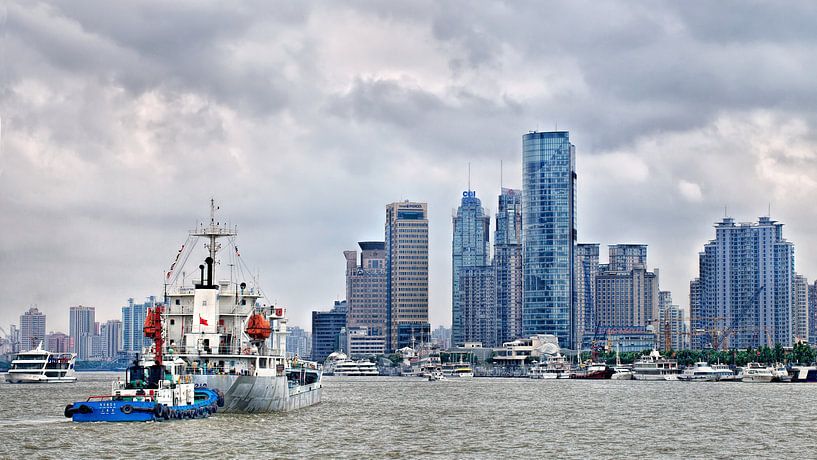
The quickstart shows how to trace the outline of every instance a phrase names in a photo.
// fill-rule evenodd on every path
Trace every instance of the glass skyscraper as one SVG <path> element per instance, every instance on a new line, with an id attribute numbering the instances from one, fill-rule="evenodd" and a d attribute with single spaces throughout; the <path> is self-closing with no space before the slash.
<path id="1" fill-rule="evenodd" d="M 574 326 L 575 317 L 574 304 L 574 249 L 576 240 L 575 201 L 576 178 L 575 167 L 575 146 L 570 143 L 569 133 L 565 131 L 550 132 L 531 132 L 523 136 L 523 241 L 524 266 L 523 331 L 527 334 L 553 334 L 557 336 L 561 346 L 571 348 L 575 347 Z"/>
<path id="2" fill-rule="evenodd" d="M 496 300 L 498 320 L 498 345 L 521 337 L 522 333 L 523 276 L 522 269 L 522 191 L 506 188 L 502 188 L 498 201 L 494 245 L 494 258 L 493 262 L 496 279 Z"/>
<path id="3" fill-rule="evenodd" d="M 462 344 L 466 340 L 471 341 L 476 339 L 465 336 L 465 328 L 472 325 L 465 324 L 466 312 L 463 311 L 463 300 L 475 298 L 475 293 L 463 296 L 461 292 L 461 279 L 463 269 L 477 267 L 486 267 L 490 265 L 489 232 L 490 220 L 475 193 L 469 190 L 463 192 L 461 204 L 453 218 L 452 265 L 452 341 L 454 345 Z M 469 283 L 470 287 L 480 284 Z"/>

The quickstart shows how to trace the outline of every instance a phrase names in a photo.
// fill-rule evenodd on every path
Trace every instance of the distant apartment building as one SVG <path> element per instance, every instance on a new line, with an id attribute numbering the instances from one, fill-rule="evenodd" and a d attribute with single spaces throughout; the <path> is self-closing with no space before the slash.
<path id="1" fill-rule="evenodd" d="M 443 326 L 438 326 L 432 331 L 431 336 L 431 343 L 437 346 L 442 349 L 446 349 L 451 348 L 451 329 Z"/>
<path id="2" fill-rule="evenodd" d="M 27 351 L 36 348 L 42 341 L 45 348 L 46 330 L 46 315 L 39 311 L 37 307 L 32 306 L 24 313 L 20 317 L 20 343 L 19 347 L 20 351 Z"/>
<path id="3" fill-rule="evenodd" d="M 813 345 L 817 343 L 817 280 L 813 284 L 808 284 L 808 295 L 809 337 L 809 343 Z"/>
<path id="4" fill-rule="evenodd" d="M 411 336 L 407 331 L 422 330 L 430 332 L 430 325 L 428 321 L 428 224 L 427 203 L 403 201 L 390 204 L 386 207 L 386 218 L 385 227 L 387 316 L 386 347 L 389 352 L 407 345 L 399 339 Z"/>
<path id="5" fill-rule="evenodd" d="M 555 334 L 564 347 L 572 348 L 576 345 L 574 307 L 574 251 L 576 240 L 576 190 L 575 147 L 570 141 L 568 131 L 532 132 L 523 136 L 523 198 L 522 202 L 524 291 L 522 323 L 524 335 L 545 334 Z"/>
<path id="6" fill-rule="evenodd" d="M 73 306 L 69 308 L 69 334 L 78 360 L 87 360 L 93 356 L 93 338 L 95 334 L 95 307 L 77 306 Z"/>
<path id="7" fill-rule="evenodd" d="M 101 357 L 105 359 L 115 359 L 117 355 L 123 348 L 123 323 L 119 320 L 108 320 L 100 326 L 100 335 L 102 343 L 101 350 Z"/>
<path id="8" fill-rule="evenodd" d="M 374 334 L 367 327 L 347 327 L 341 329 L 339 336 L 339 349 L 345 353 L 351 358 L 356 359 L 381 355 L 385 353 L 385 336 Z"/>
<path id="9" fill-rule="evenodd" d="M 495 347 L 501 345 L 499 341 L 496 302 L 496 280 L 493 266 L 476 266 L 474 267 L 461 267 L 459 274 L 459 282 L 457 299 L 461 309 L 461 335 L 462 343 L 454 341 L 454 346 L 461 346 L 467 342 L 480 342 L 486 347 Z"/>
<path id="10" fill-rule="evenodd" d="M 466 308 L 478 308 L 483 309 L 488 305 L 483 302 L 478 304 L 473 302 L 466 306 L 464 300 L 479 298 L 481 302 L 485 293 L 466 292 L 466 288 L 477 287 L 475 273 L 488 276 L 486 268 L 490 266 L 490 247 L 489 243 L 490 227 L 490 218 L 486 213 L 474 191 L 467 190 L 462 193 L 461 203 L 452 219 L 453 232 L 452 245 L 452 340 L 457 345 L 467 342 L 480 340 L 472 338 L 476 325 L 470 323 L 478 316 L 484 316 L 485 312 L 466 311 Z M 468 272 L 469 284 L 464 286 L 464 271 L 473 268 L 482 269 Z M 495 307 L 495 302 L 491 300 L 490 305 Z M 483 287 L 484 281 L 479 283 L 479 287 Z M 493 271 L 490 275 L 493 279 Z M 491 280 L 491 286 L 495 285 Z"/>
<path id="11" fill-rule="evenodd" d="M 359 261 L 357 250 L 344 251 L 346 262 L 346 293 L 348 306 L 347 327 L 365 327 L 373 335 L 385 336 L 387 327 L 387 310 L 386 251 L 384 242 L 358 242 L 361 251 Z"/>
<path id="12" fill-rule="evenodd" d="M 71 341 L 70 335 L 60 332 L 52 332 L 48 334 L 47 333 L 45 341 L 47 350 L 53 353 L 67 353 L 72 352 L 73 347 Z"/>
<path id="13" fill-rule="evenodd" d="M 576 293 L 575 300 L 576 304 L 575 313 L 575 336 L 578 343 L 583 343 L 586 335 L 593 334 L 596 326 L 595 313 L 596 289 L 596 280 L 599 269 L 599 243 L 583 243 L 576 245 L 575 254 L 575 281 Z"/>
<path id="14" fill-rule="evenodd" d="M 673 304 L 671 292 L 667 291 L 659 291 L 659 312 L 658 321 L 655 322 L 655 329 L 658 339 L 658 349 L 662 351 L 687 349 L 689 346 L 688 340 L 689 334 L 685 312 L 682 307 Z"/>
<path id="15" fill-rule="evenodd" d="M 609 263 L 600 265 L 596 277 L 595 304 L 593 319 L 600 327 L 651 326 L 658 318 L 658 271 L 651 272 L 647 271 L 646 245 L 609 245 Z"/>
<path id="16" fill-rule="evenodd" d="M 498 201 L 498 209 L 495 220 L 494 255 L 493 263 L 496 282 L 497 335 L 497 342 L 500 344 L 522 336 L 523 279 L 522 260 L 522 191 L 508 188 L 502 188 Z"/>
<path id="17" fill-rule="evenodd" d="M 288 327 L 288 334 L 286 340 L 287 353 L 290 357 L 297 356 L 302 359 L 309 359 L 311 355 L 311 336 L 309 332 L 297 326 Z"/>
<path id="18" fill-rule="evenodd" d="M 145 336 L 143 331 L 146 314 L 148 308 L 154 308 L 157 304 L 156 296 L 149 296 L 143 304 L 136 304 L 133 298 L 129 298 L 127 306 L 122 307 L 122 334 L 123 340 L 122 351 L 130 354 L 141 353 L 143 348 L 151 345 L 152 341 Z"/>
<path id="19" fill-rule="evenodd" d="M 715 238 L 705 245 L 699 256 L 699 275 L 691 285 L 691 329 L 696 333 L 693 346 L 697 348 L 714 347 L 721 348 L 756 348 L 763 345 L 774 346 L 778 343 L 784 346 L 792 346 L 795 333 L 792 317 L 794 298 L 794 245 L 783 238 L 783 224 L 766 217 L 760 217 L 757 223 L 736 223 L 732 218 L 726 217 L 715 225 Z M 718 337 L 725 337 L 722 343 L 718 343 Z"/>
<path id="20" fill-rule="evenodd" d="M 331 353 L 339 350 L 339 335 L 342 329 L 346 327 L 347 309 L 347 305 L 346 301 L 335 301 L 334 306 L 328 311 L 312 311 L 312 321 L 311 325 L 312 333 L 312 348 L 310 357 L 314 361 L 323 362 Z"/>
<path id="21" fill-rule="evenodd" d="M 792 300 L 792 327 L 793 341 L 809 343 L 810 335 L 809 300 L 809 287 L 808 282 L 805 276 L 796 273 L 793 279 Z"/>

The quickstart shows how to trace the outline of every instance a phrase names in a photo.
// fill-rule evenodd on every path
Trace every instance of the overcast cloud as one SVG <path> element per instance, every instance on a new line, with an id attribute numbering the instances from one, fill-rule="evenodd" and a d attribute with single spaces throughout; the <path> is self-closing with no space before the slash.
<path id="1" fill-rule="evenodd" d="M 661 268 L 660 286 L 673 292 L 675 303 L 688 306 L 688 281 L 696 275 L 697 253 L 714 234 L 712 225 L 725 211 L 740 221 L 754 220 L 771 206 L 772 217 L 785 223 L 785 236 L 796 244 L 796 271 L 817 278 L 817 212 L 811 200 L 817 190 L 817 6 L 812 2 L 435 2 L 83 2 L 20 2 L 4 2 L 0 43 L 0 228 L 0 326 L 5 328 L 33 303 L 48 315 L 48 330 L 68 330 L 68 305 L 96 306 L 98 320 L 117 319 L 126 300 L 161 293 L 163 275 L 193 225 L 208 216 L 208 198 L 216 197 L 224 217 L 239 226 L 242 258 L 261 273 L 262 286 L 274 301 L 287 306 L 292 323 L 309 328 L 310 311 L 345 296 L 343 249 L 356 249 L 356 241 L 383 239 L 384 205 L 402 198 L 429 202 L 431 223 L 431 323 L 450 325 L 451 215 L 466 184 L 466 164 L 472 162 L 472 186 L 493 214 L 500 185 L 499 161 L 504 163 L 504 186 L 521 187 L 521 136 L 530 130 L 568 129 L 577 150 L 579 241 L 649 244 L 649 266 Z"/>

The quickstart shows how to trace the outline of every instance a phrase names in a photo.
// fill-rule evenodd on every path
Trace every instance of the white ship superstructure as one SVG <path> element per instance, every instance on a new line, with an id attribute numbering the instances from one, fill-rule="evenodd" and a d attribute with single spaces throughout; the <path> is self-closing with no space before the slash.
<path id="1" fill-rule="evenodd" d="M 184 359 L 196 383 L 221 390 L 225 397 L 224 412 L 261 412 L 291 410 L 321 402 L 321 373 L 316 363 L 288 360 L 286 353 L 287 325 L 284 308 L 264 304 L 261 292 L 241 260 L 235 241 L 236 232 L 215 220 L 215 207 L 211 200 L 211 217 L 209 225 L 201 225 L 191 233 L 167 275 L 166 303 L 161 312 L 163 334 L 157 344 L 168 359 Z M 192 254 L 198 239 L 203 239 L 208 255 L 198 267 L 198 278 L 194 277 L 192 284 L 186 284 L 187 274 L 182 271 L 185 262 Z M 217 278 L 216 268 L 219 264 L 224 272 L 229 265 L 229 277 Z M 224 255 L 221 241 L 227 240 L 230 250 Z"/>

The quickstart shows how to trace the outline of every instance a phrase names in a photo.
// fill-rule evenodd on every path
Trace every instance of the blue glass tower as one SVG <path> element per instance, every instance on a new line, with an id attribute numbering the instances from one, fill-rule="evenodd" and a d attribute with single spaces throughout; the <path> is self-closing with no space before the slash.
<path id="1" fill-rule="evenodd" d="M 480 201 L 473 191 L 464 191 L 460 206 L 453 218 L 452 269 L 452 344 L 460 344 L 466 340 L 464 332 L 465 328 L 460 282 L 462 269 L 473 267 L 484 267 L 489 266 L 489 235 L 490 217 L 486 215 Z"/>
<path id="2" fill-rule="evenodd" d="M 498 202 L 498 211 L 496 215 L 496 222 L 494 244 L 494 265 L 496 277 L 496 298 L 498 321 L 498 344 L 521 337 L 522 333 L 523 276 L 522 269 L 522 191 L 502 187 Z"/>
<path id="3" fill-rule="evenodd" d="M 525 334 L 555 334 L 563 347 L 575 347 L 574 326 L 574 249 L 576 240 L 575 203 L 576 176 L 575 169 L 575 146 L 570 143 L 568 131 L 532 132 L 523 136 L 523 257 L 524 287 L 522 323 Z"/>

